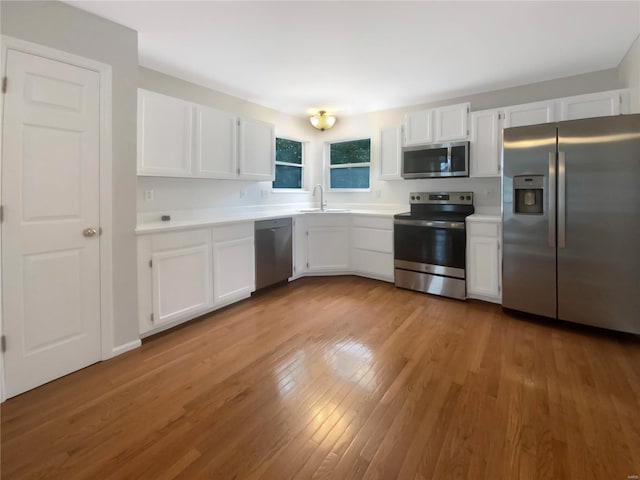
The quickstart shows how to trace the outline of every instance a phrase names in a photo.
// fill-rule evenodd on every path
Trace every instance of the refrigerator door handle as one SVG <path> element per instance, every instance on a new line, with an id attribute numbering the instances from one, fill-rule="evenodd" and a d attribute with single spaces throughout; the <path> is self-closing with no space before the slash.
<path id="1" fill-rule="evenodd" d="M 565 152 L 558 151 L 558 156 L 558 248 L 565 248 L 566 244 L 566 171 Z"/>
<path id="2" fill-rule="evenodd" d="M 551 249 L 556 247 L 556 152 L 549 152 L 549 164 L 548 197 L 548 242 Z"/>

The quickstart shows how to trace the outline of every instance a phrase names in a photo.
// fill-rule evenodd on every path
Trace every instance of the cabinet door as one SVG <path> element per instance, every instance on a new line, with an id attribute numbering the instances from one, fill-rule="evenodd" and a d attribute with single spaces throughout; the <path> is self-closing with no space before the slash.
<path id="1" fill-rule="evenodd" d="M 192 136 L 193 108 L 190 103 L 174 98 L 144 90 L 138 90 L 138 136 L 137 171 L 138 175 L 163 176 L 171 176 L 182 177 L 191 175 Z"/>
<path id="2" fill-rule="evenodd" d="M 406 146 L 424 144 L 433 142 L 433 110 L 424 110 L 422 111 L 406 113 L 405 118 L 405 139 L 404 143 Z"/>
<path id="3" fill-rule="evenodd" d="M 505 115 L 504 124 L 505 128 L 554 122 L 556 118 L 555 113 L 555 101 L 544 101 L 509 107 L 503 110 Z"/>
<path id="4" fill-rule="evenodd" d="M 314 272 L 333 271 L 345 271 L 349 269 L 349 240 L 348 229 L 343 227 L 309 227 L 307 239 L 307 265 L 308 271 Z"/>
<path id="5" fill-rule="evenodd" d="M 268 181 L 275 179 L 275 143 L 274 128 L 272 124 L 252 119 L 244 118 L 239 120 L 239 137 L 238 141 L 239 149 L 239 177 L 241 178 Z"/>
<path id="6" fill-rule="evenodd" d="M 213 245 L 214 267 L 214 301 L 216 305 L 228 303 L 250 295 L 255 289 L 255 265 L 254 236 L 246 236 L 245 237 L 226 240 L 214 241 Z"/>
<path id="7" fill-rule="evenodd" d="M 498 238 L 472 235 L 468 241 L 468 252 L 469 266 L 467 274 L 468 278 L 467 282 L 469 294 L 497 298 L 500 296 L 500 289 L 499 285 L 500 271 L 499 242 Z"/>
<path id="8" fill-rule="evenodd" d="M 236 143 L 236 117 L 229 113 L 197 105 L 195 109 L 195 148 L 193 166 L 193 174 L 199 177 L 224 179 L 237 177 Z"/>
<path id="9" fill-rule="evenodd" d="M 621 112 L 621 102 L 622 98 L 620 90 L 610 91 L 571 97 L 560 100 L 560 120 L 568 120 L 597 117 L 619 115 Z"/>
<path id="10" fill-rule="evenodd" d="M 169 250 L 151 254 L 153 264 L 152 273 L 153 317 L 154 326 L 161 325 L 176 320 L 194 316 L 213 307 L 212 268 L 210 244 L 204 244 L 186 248 Z"/>
<path id="11" fill-rule="evenodd" d="M 306 272 L 307 252 L 306 248 L 307 240 L 306 222 L 305 221 L 304 216 L 298 216 L 293 219 L 293 239 L 294 245 L 293 250 L 293 277 L 297 277 Z"/>
<path id="12" fill-rule="evenodd" d="M 402 126 L 393 126 L 381 129 L 380 138 L 380 173 L 379 178 L 383 180 L 393 180 L 402 179 L 401 174 L 401 164 L 402 154 L 401 150 L 402 134 Z"/>
<path id="13" fill-rule="evenodd" d="M 464 103 L 435 109 L 435 122 L 436 128 L 435 143 L 439 143 L 457 140 L 465 140 L 468 136 L 468 125 L 469 103 Z"/>
<path id="14" fill-rule="evenodd" d="M 500 176 L 501 161 L 500 158 L 500 144 L 501 138 L 499 110 L 486 110 L 486 111 L 471 112 L 470 177 L 483 177 Z"/>

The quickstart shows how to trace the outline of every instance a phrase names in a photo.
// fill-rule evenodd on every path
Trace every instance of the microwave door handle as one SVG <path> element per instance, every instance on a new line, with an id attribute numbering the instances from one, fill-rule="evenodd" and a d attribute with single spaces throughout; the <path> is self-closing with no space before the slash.
<path id="1" fill-rule="evenodd" d="M 451 152 L 452 148 L 449 146 L 447 149 L 447 172 L 452 172 L 451 156 Z"/>

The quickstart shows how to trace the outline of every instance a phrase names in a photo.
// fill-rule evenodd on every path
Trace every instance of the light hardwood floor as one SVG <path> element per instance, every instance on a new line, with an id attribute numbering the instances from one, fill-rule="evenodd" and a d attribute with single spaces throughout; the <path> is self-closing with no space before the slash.
<path id="1" fill-rule="evenodd" d="M 463 302 L 397 289 L 393 285 L 355 277 L 304 278 L 145 341 L 140 349 L 90 367 L 7 401 L 2 406 L 2 479 L 265 479 L 382 479 L 621 479 L 640 474 L 640 339 L 633 337 L 517 317 L 503 313 L 499 306 L 473 301 Z"/>

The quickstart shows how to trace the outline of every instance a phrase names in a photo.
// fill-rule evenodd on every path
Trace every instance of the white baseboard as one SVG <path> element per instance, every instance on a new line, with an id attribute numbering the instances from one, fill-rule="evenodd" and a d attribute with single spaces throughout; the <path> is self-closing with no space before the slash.
<path id="1" fill-rule="evenodd" d="M 125 344 L 114 347 L 112 351 L 113 355 L 112 356 L 114 357 L 124 353 L 128 351 L 133 350 L 140 347 L 142 345 L 142 341 L 140 339 L 136 339 L 136 340 L 129 342 Z"/>

